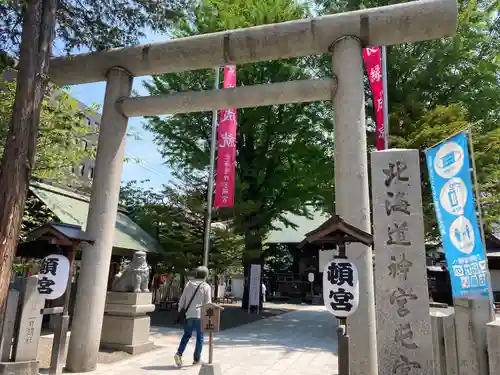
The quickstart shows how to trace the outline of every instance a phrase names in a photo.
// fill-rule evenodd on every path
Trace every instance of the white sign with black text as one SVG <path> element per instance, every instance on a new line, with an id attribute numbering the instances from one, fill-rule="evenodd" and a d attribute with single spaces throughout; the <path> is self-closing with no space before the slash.
<path id="1" fill-rule="evenodd" d="M 323 270 L 323 297 L 327 310 L 338 318 L 344 318 L 353 314 L 356 310 L 359 304 L 359 286 L 358 271 L 355 265 L 346 259 L 341 258 L 337 258 L 328 263 Z"/>
<path id="2" fill-rule="evenodd" d="M 59 298 L 65 293 L 67 286 L 70 270 L 70 264 L 68 258 L 63 255 L 57 254 L 53 254 L 43 259 L 40 270 L 38 280 L 38 285 L 37 287 L 39 294 L 48 300 L 53 300 Z"/>
<path id="3" fill-rule="evenodd" d="M 249 306 L 260 306 L 261 281 L 261 265 L 257 264 L 252 264 L 250 270 L 250 274 L 249 297 Z"/>

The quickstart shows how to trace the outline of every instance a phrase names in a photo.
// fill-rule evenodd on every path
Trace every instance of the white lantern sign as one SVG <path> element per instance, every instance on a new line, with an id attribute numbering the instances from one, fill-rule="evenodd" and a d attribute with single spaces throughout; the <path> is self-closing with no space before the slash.
<path id="1" fill-rule="evenodd" d="M 310 272 L 312 273 L 308 273 L 308 280 L 310 283 L 314 282 L 315 277 L 314 273 Z"/>
<path id="2" fill-rule="evenodd" d="M 357 267 L 346 259 L 337 258 L 328 263 L 323 270 L 323 298 L 328 311 L 338 318 L 344 318 L 353 314 L 356 310 L 359 304 L 359 283 Z"/>
<path id="3" fill-rule="evenodd" d="M 62 296 L 66 290 L 70 272 L 70 264 L 68 258 L 62 255 L 54 254 L 43 259 L 38 278 L 38 285 L 37 287 L 39 294 L 48 300 L 53 300 Z"/>

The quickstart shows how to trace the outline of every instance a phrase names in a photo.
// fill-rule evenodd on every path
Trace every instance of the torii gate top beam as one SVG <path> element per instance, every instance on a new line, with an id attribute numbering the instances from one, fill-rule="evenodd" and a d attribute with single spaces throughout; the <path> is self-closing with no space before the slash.
<path id="1" fill-rule="evenodd" d="M 299 20 L 182 38 L 156 43 L 127 48 L 55 58 L 51 60 L 49 73 L 51 80 L 60 85 L 68 85 L 104 81 L 110 68 L 117 66 L 123 67 L 135 76 L 140 76 L 217 67 L 228 63 L 241 64 L 269 60 L 274 60 L 326 53 L 333 42 L 338 38 L 348 35 L 358 37 L 365 46 L 376 45 L 391 45 L 429 40 L 452 36 L 455 34 L 458 20 L 457 0 L 420 0 L 393 5 L 338 14 L 303 20 Z"/>

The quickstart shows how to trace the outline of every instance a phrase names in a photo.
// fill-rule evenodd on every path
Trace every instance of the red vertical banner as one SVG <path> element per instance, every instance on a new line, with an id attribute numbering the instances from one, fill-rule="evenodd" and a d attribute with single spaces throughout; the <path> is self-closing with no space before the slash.
<path id="1" fill-rule="evenodd" d="M 236 140 L 237 112 L 236 108 L 222 109 L 220 113 L 217 135 L 218 140 L 217 145 L 217 158 L 216 181 L 214 203 L 214 207 L 234 207 L 234 201 L 235 178 L 236 156 Z M 224 89 L 228 88 L 232 88 L 236 86 L 236 66 L 229 65 L 224 68 Z"/>
<path id="2" fill-rule="evenodd" d="M 376 127 L 376 149 L 381 150 L 385 149 L 385 128 L 384 119 L 383 86 L 381 60 L 381 48 L 378 47 L 363 48 L 363 56 L 372 92 L 375 115 Z"/>

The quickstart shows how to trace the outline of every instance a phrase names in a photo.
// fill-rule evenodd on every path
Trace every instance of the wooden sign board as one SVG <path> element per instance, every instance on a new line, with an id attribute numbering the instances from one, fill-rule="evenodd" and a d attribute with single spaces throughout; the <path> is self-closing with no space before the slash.
<path id="1" fill-rule="evenodd" d="M 219 332 L 220 328 L 220 315 L 223 308 L 216 304 L 211 303 L 201 306 L 201 328 L 203 332 L 212 333 Z"/>

